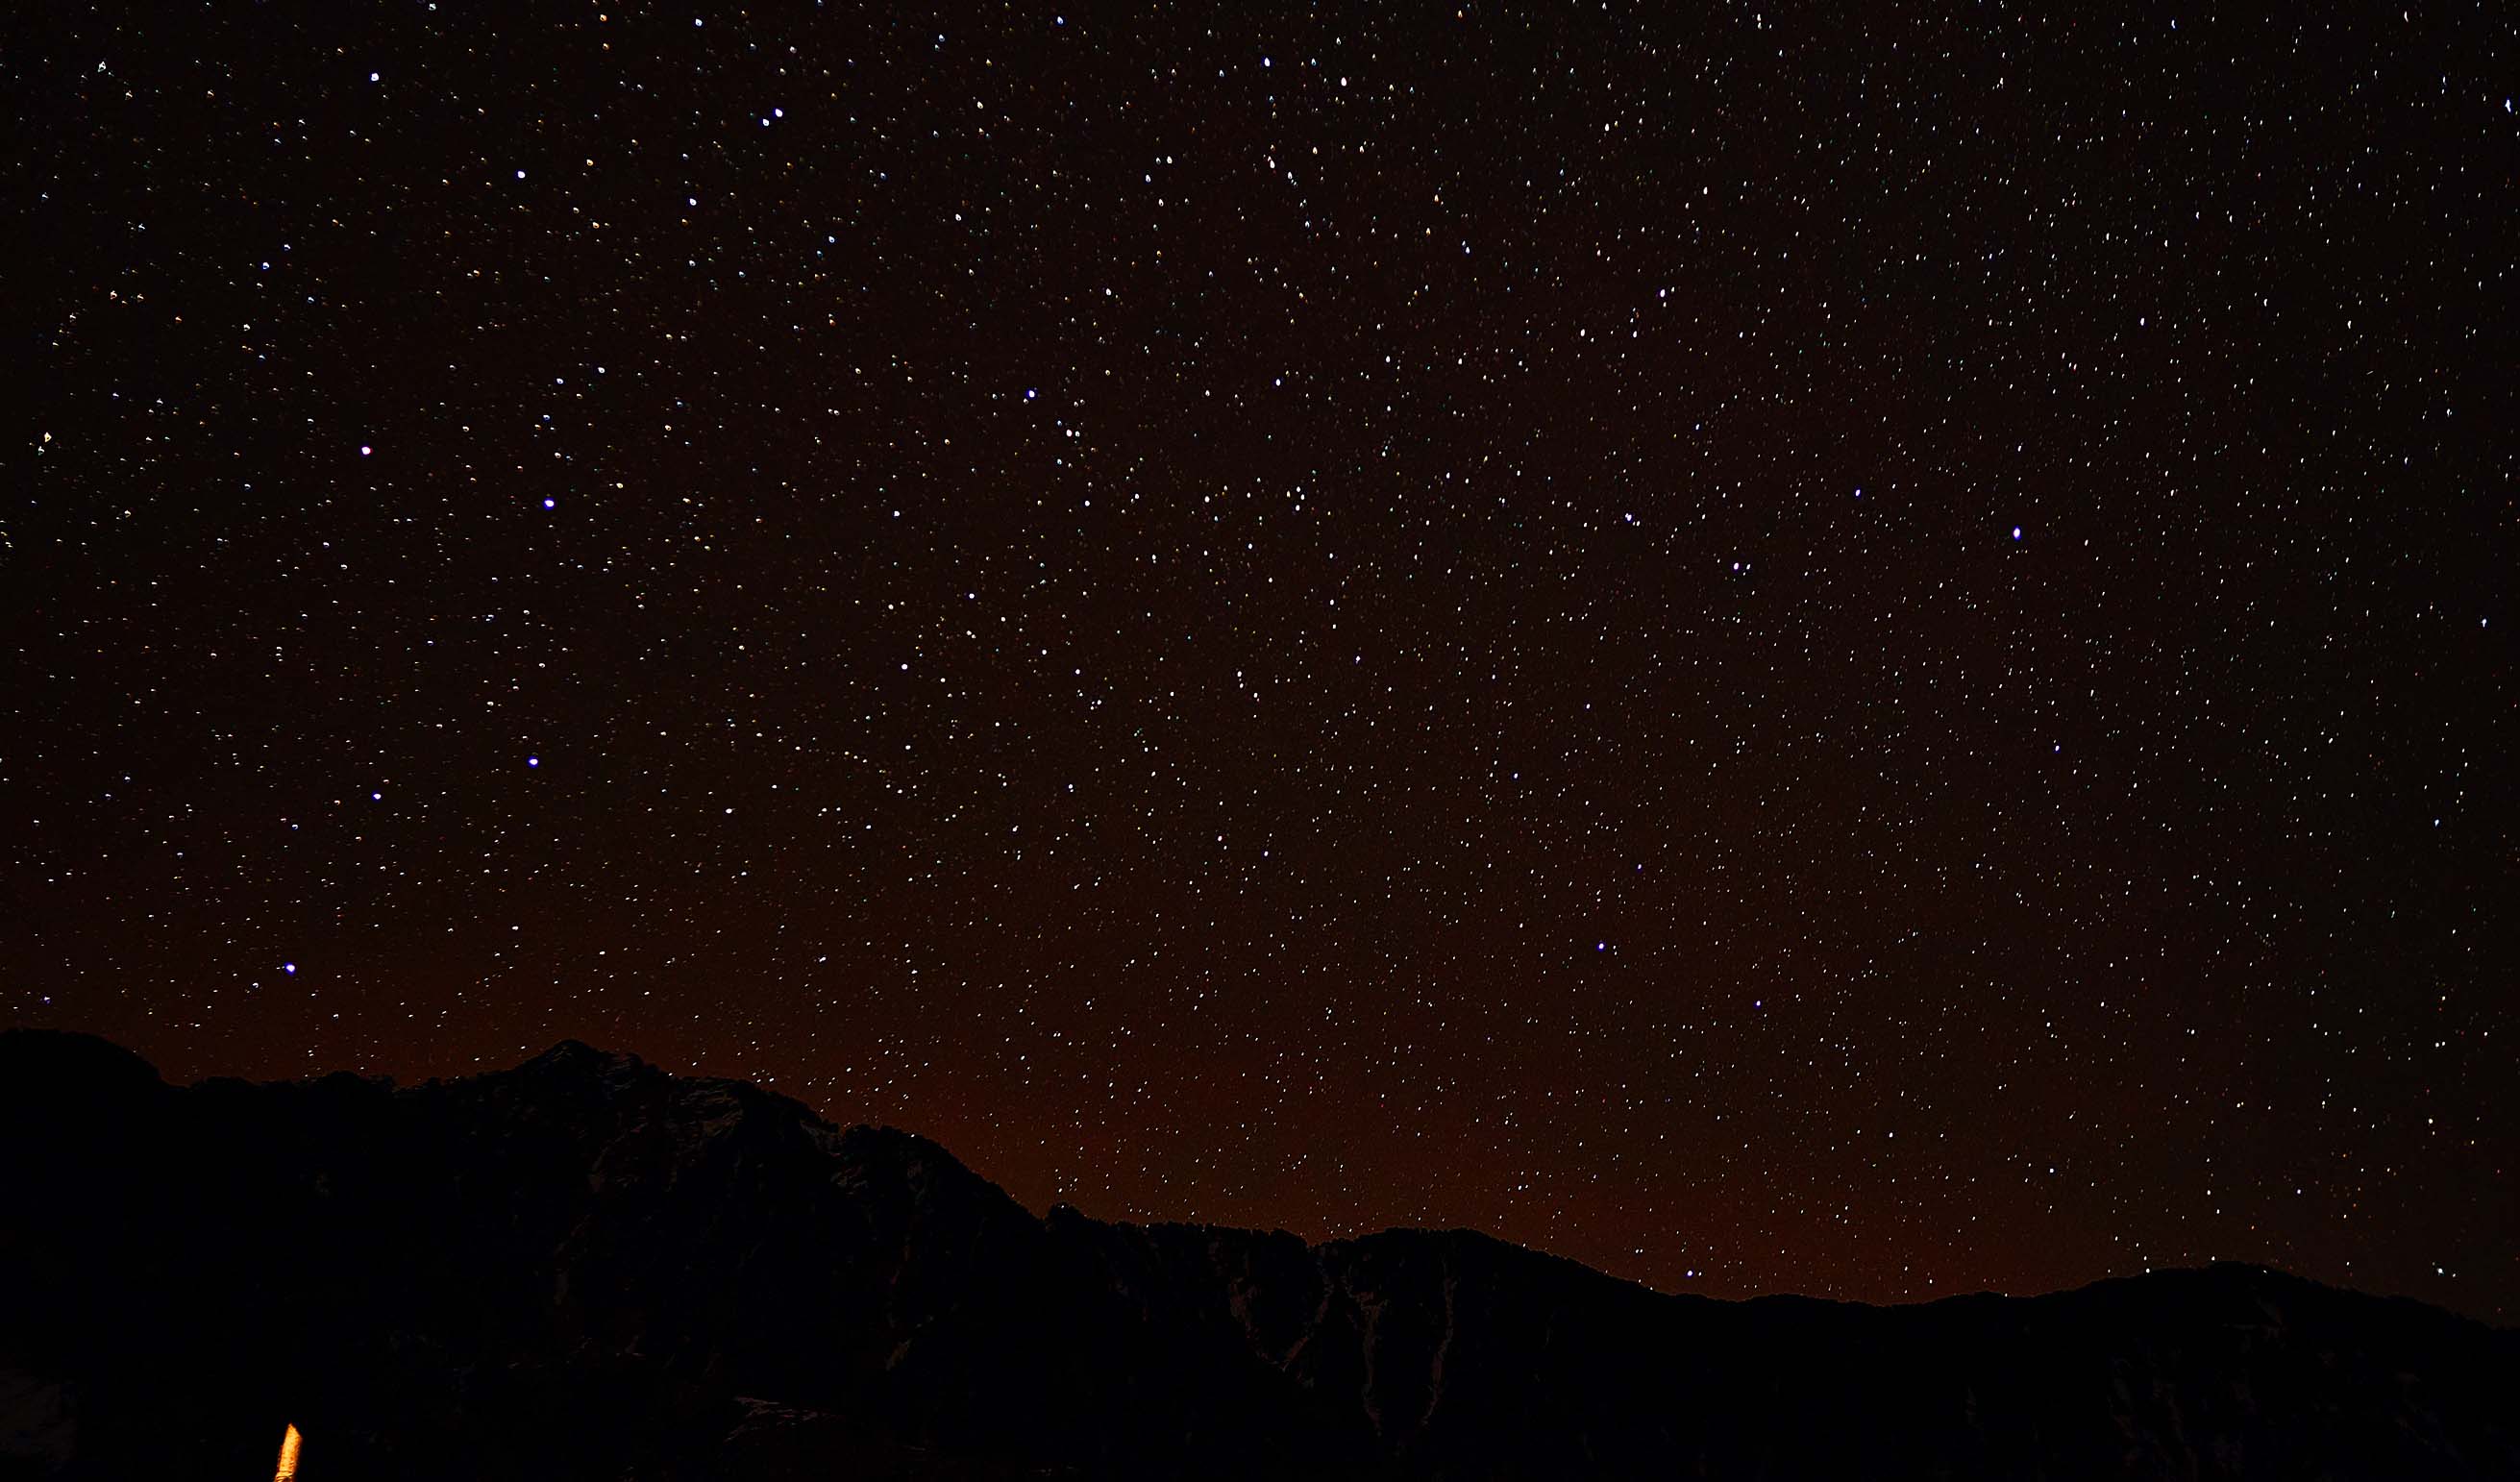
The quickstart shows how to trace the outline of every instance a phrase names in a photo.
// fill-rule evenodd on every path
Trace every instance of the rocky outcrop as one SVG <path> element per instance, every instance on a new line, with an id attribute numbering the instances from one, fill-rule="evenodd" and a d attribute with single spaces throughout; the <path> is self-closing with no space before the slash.
<path id="1" fill-rule="evenodd" d="M 830 1127 L 801 1105 L 742 1083 L 673 1077 L 632 1058 L 567 1043 L 512 1071 L 401 1090 L 344 1075 L 296 1084 L 166 1086 L 140 1060 L 97 1040 L 19 1031 L 0 1038 L 0 1248 L 9 1281 L 0 1332 L 0 1469 L 27 1475 L 237 1478 L 266 1473 L 284 1422 L 307 1435 L 301 1477 L 2520 1477 L 2520 1334 L 2249 1267 L 2167 1272 L 2026 1301 L 1981 1296 L 1888 1310 L 1785 1298 L 1734 1303 L 1666 1296 L 1467 1232 L 1403 1231 L 1314 1246 L 1282 1233 L 1098 1223 L 1062 1206 L 1038 1219 L 929 1142 L 892 1129 Z"/>

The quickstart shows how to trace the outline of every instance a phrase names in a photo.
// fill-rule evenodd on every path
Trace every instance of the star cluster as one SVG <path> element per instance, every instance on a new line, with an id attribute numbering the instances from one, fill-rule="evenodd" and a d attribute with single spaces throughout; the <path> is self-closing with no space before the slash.
<path id="1" fill-rule="evenodd" d="M 2238 1257 L 2510 1319 L 2516 1248 L 2512 583 L 2513 32 L 2486 4 L 2262 21 L 2146 8 L 2118 19 L 1964 7 L 1259 7 L 1138 14 L 1025 6 L 641 9 L 596 4 L 47 8 L 0 57 L 30 162 L 12 187 L 23 437 L 0 518 L 0 1015 L 119 1037 L 171 1074 L 469 1073 L 574 1036 L 931 1134 L 1032 1205 L 1347 1235 L 1395 1224 L 1476 1227 L 1668 1289 L 1905 1300 Z"/>

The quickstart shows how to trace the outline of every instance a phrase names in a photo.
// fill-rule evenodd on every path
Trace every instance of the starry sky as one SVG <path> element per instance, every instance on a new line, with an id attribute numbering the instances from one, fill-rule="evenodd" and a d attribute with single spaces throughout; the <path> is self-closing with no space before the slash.
<path id="1" fill-rule="evenodd" d="M 112 1035 L 169 1075 L 470 1074 L 574 1037 L 932 1135 L 1031 1206 L 1352 1235 L 1398 1224 L 1477 1227 L 1668 1290 L 1909 1300 L 2241 1258 L 2513 1322 L 2520 1309 L 2513 751 L 2515 34 L 2490 3 L 2270 20 L 1950 7 L 896 7 L 393 3 L 34 7 L 0 45 L 17 439 L 0 511 L 0 1019 Z"/>

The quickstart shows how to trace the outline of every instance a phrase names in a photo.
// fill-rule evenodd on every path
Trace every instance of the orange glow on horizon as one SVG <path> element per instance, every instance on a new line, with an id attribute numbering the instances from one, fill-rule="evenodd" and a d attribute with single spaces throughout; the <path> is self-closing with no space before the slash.
<path id="1" fill-rule="evenodd" d="M 296 1473 L 301 1441 L 300 1433 L 292 1422 L 287 1425 L 280 1449 L 274 1482 L 292 1482 Z"/>

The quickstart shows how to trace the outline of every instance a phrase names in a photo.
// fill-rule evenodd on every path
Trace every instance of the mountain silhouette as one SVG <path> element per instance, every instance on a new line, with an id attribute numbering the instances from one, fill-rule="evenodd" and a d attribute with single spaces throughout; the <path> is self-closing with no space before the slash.
<path id="1" fill-rule="evenodd" d="M 1893 1309 L 1782 1297 L 1736 1303 L 1662 1294 L 1469 1232 L 1402 1231 L 1314 1245 L 1282 1233 L 1099 1223 L 1063 1206 L 1038 1218 L 929 1141 L 894 1129 L 831 1127 L 801 1104 L 738 1081 L 685 1078 L 570 1041 L 512 1070 L 402 1089 L 357 1077 L 169 1087 L 137 1055 L 87 1036 L 18 1030 L 0 1036 L 0 1475 L 245 1479 L 267 1474 L 286 1424 L 305 1435 L 299 1477 L 710 1479 L 1856 1477 L 2520 1478 L 2520 1332 L 2251 1267 L 2161 1272 L 2038 1298 L 1964 1297 Z"/>

